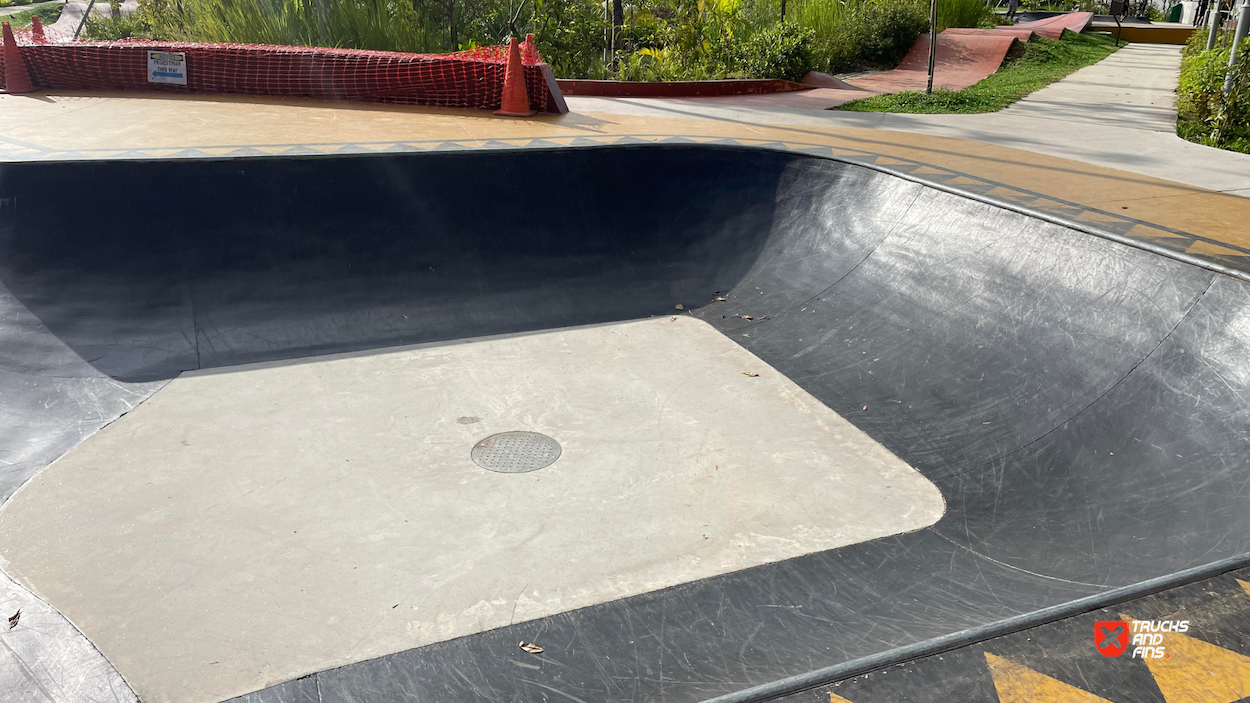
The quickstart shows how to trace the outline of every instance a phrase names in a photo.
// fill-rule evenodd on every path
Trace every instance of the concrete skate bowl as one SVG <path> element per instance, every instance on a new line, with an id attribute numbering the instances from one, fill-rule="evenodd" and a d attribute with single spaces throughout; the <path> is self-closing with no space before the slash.
<path id="1" fill-rule="evenodd" d="M 550 700 L 752 700 L 1242 565 L 1250 548 L 1250 286 L 1235 277 L 858 165 L 778 152 L 702 147 L 635 147 L 284 159 L 6 164 L 0 172 L 0 280 L 6 290 L 3 362 L 7 486 L 52 462 L 0 509 L 0 555 L 10 576 L 48 600 L 83 631 L 145 700 L 213 701 L 272 687 L 245 700 Z M 281 415 L 286 394 L 343 422 L 301 438 L 329 455 L 339 438 L 362 433 L 373 386 L 424 376 L 473 390 L 457 379 L 510 363 L 531 340 L 547 344 L 525 364 L 568 353 L 549 379 L 586 374 L 626 399 L 649 373 L 665 374 L 654 411 L 695 385 L 732 433 L 665 456 L 654 480 L 669 479 L 744 435 L 767 472 L 729 461 L 699 471 L 735 471 L 741 487 L 700 506 L 752 524 L 733 533 L 767 536 L 774 551 L 705 553 L 700 535 L 665 553 L 680 500 L 654 515 L 628 502 L 629 491 L 581 486 L 578 507 L 603 502 L 613 535 L 586 517 L 561 550 L 616 538 L 658 545 L 637 564 L 670 559 L 663 576 L 633 583 L 621 564 L 561 582 L 580 567 L 529 529 L 558 519 L 530 506 L 493 502 L 483 521 L 523 516 L 490 534 L 510 547 L 478 562 L 438 563 L 439 550 L 473 549 L 440 532 L 443 518 L 474 509 L 473 491 L 438 516 L 377 511 L 396 525 L 348 535 L 365 506 L 344 479 L 333 496 L 250 503 L 268 472 L 302 473 L 247 454 L 211 471 L 186 463 L 203 431 L 247 432 L 233 414 Z M 844 420 L 937 488 L 938 502 L 902 472 L 846 476 L 827 491 L 819 471 L 791 474 L 817 450 L 767 415 L 788 408 L 797 427 Z M 359 374 L 342 387 L 312 354 L 381 364 L 403 344 L 416 359 L 451 371 Z M 703 432 L 702 426 L 656 418 L 618 414 L 636 443 Z M 387 543 L 421 518 L 427 561 Z M 637 340 L 628 356 L 596 354 L 596 329 Z M 536 401 L 555 413 L 536 385 L 523 395 L 490 389 L 497 409 Z M 149 399 L 95 436 L 77 442 L 139 401 L 116 405 L 120 393 Z M 872 517 L 836 502 L 848 496 L 887 505 Z M 560 437 L 568 468 L 593 447 Z M 450 409 L 457 400 L 430 390 L 412 404 Z M 760 507 L 747 495 L 780 487 L 784 500 Z M 459 612 L 437 610 L 451 592 L 471 594 Z M 275 565 L 243 563 L 240 541 Z M 422 629 L 425 608 L 455 626 Z M 271 437 L 278 445 L 302 431 L 296 420 Z M 827 449 L 855 465 L 859 444 Z M 280 387 L 261 413 L 254 389 Z M 725 374 L 705 381 L 700 373 L 727 358 Z M 215 514 L 264 538 L 231 533 Z M 115 184 L 76 190 L 69 201 L 63 183 Z M 518 641 L 539 641 L 543 655 L 521 652 Z M 199 415 L 164 399 L 201 402 Z M 461 580 L 422 581 L 443 568 Z M 283 387 L 270 373 L 304 373 Z M 364 464 L 350 475 L 358 478 L 386 468 Z M 526 568 L 509 559 L 539 548 Z M 312 509 L 294 528 L 283 516 Z M 565 591 L 531 595 L 552 581 Z"/>

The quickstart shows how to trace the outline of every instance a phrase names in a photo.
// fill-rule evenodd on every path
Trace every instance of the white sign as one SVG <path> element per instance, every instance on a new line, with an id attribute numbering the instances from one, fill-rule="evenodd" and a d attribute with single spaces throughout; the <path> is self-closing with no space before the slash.
<path id="1" fill-rule="evenodd" d="M 153 83 L 161 83 L 187 85 L 186 56 L 183 52 L 148 51 L 147 68 L 148 72 L 147 81 Z"/>

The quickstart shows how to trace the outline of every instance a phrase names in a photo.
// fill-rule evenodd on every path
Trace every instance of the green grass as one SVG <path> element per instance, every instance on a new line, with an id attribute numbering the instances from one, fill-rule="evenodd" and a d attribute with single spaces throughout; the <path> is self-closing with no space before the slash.
<path id="1" fill-rule="evenodd" d="M 997 111 L 1079 69 L 1097 62 L 1114 52 L 1116 48 L 1113 38 L 1094 34 L 1065 33 L 1059 41 L 1036 36 L 1026 44 L 1024 52 L 1016 58 L 1005 61 L 998 71 L 985 79 L 961 91 L 935 90 L 932 94 L 909 92 L 876 96 L 846 103 L 839 109 L 852 111 L 938 114 L 943 113 L 983 113 Z"/>
<path id="2" fill-rule="evenodd" d="M 24 11 L 5 16 L 2 19 L 10 24 L 15 29 L 27 26 L 31 24 L 33 15 L 38 15 L 42 23 L 46 25 L 54 23 L 59 19 L 63 6 L 62 4 L 57 4 L 40 7 L 32 10 Z"/>

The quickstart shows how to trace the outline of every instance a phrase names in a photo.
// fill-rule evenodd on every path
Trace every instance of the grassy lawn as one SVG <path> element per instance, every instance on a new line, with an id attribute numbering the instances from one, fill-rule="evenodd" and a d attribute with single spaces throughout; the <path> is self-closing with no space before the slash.
<path id="1" fill-rule="evenodd" d="M 1060 40 L 1051 40 L 1035 35 L 1020 56 L 1005 61 L 996 73 L 961 91 L 936 90 L 931 95 L 920 92 L 907 92 L 877 96 L 849 102 L 841 106 L 842 110 L 871 112 L 920 113 L 981 113 L 997 111 L 1083 67 L 1096 63 L 1116 50 L 1114 38 L 1101 35 L 1065 33 Z"/>
<path id="2" fill-rule="evenodd" d="M 41 22 L 46 25 L 54 23 L 59 19 L 63 6 L 62 4 L 44 6 L 31 10 L 27 10 L 2 17 L 3 21 L 8 22 L 14 28 L 20 28 L 31 24 L 33 16 L 37 14 L 40 18 Z"/>

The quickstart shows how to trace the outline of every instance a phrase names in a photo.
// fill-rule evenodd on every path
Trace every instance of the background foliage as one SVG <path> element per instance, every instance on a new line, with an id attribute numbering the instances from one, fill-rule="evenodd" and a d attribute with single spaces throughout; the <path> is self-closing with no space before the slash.
<path id="1" fill-rule="evenodd" d="M 927 27 L 927 0 L 141 0 L 139 17 L 90 21 L 87 36 L 109 39 L 140 35 L 169 40 L 335 46 L 413 52 L 441 52 L 506 42 L 507 37 L 535 33 L 539 49 L 558 77 L 618 78 L 628 80 L 668 80 L 742 77 L 797 79 L 810 70 L 833 72 L 893 67 Z M 984 0 L 940 0 L 939 27 L 992 25 L 995 18 Z"/>
<path id="2" fill-rule="evenodd" d="M 1186 139 L 1211 146 L 1250 153 L 1250 39 L 1245 40 L 1238 49 L 1240 56 L 1238 64 L 1232 71 L 1231 90 L 1223 92 L 1231 49 L 1231 40 L 1225 37 L 1210 52 L 1205 49 L 1207 38 L 1206 32 L 1195 32 L 1184 49 L 1178 89 L 1178 134 Z"/>

